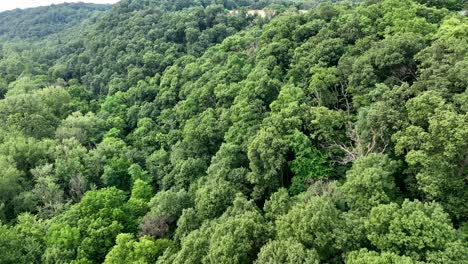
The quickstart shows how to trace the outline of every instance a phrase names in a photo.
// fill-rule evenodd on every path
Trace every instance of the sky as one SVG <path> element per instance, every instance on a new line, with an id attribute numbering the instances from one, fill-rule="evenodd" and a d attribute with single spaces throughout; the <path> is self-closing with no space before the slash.
<path id="1" fill-rule="evenodd" d="M 118 2 L 120 0 L 0 0 L 0 11 L 11 10 L 17 8 L 24 8 L 41 6 L 45 6 L 53 4 L 58 4 L 66 2 L 84 2 L 91 3 L 110 4 Z"/>

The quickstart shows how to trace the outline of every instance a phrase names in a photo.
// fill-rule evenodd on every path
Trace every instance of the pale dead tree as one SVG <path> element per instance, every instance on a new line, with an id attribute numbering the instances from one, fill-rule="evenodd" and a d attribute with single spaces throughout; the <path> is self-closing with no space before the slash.
<path id="1" fill-rule="evenodd" d="M 35 179 L 35 184 L 34 188 L 31 192 L 38 201 L 37 208 L 37 215 L 42 218 L 49 218 L 56 215 L 62 211 L 66 208 L 66 204 L 64 202 L 64 193 L 60 186 L 54 182 L 53 177 L 49 176 L 43 176 Z"/>
<path id="2" fill-rule="evenodd" d="M 316 100 L 318 105 L 321 106 L 323 106 L 322 98 L 321 94 L 318 89 L 313 89 L 313 96 L 314 96 Z"/>
<path id="3" fill-rule="evenodd" d="M 157 216 L 149 214 L 147 214 L 143 219 L 142 223 L 140 225 L 140 229 L 139 236 L 151 236 L 157 238 L 161 238 L 165 237 L 168 233 L 170 228 L 170 224 L 173 222 L 169 217 L 163 216 Z"/>
<path id="4" fill-rule="evenodd" d="M 72 198 L 75 202 L 80 201 L 87 189 L 87 182 L 85 178 L 81 174 L 73 176 L 70 180 L 69 185 L 69 191 Z"/>
<path id="5" fill-rule="evenodd" d="M 255 57 L 257 53 L 259 47 L 259 43 L 257 42 L 253 42 L 247 47 L 246 52 L 249 57 Z"/>
<path id="6" fill-rule="evenodd" d="M 326 179 L 314 180 L 312 179 L 308 182 L 309 186 L 306 192 L 312 194 L 304 199 L 307 203 L 309 199 L 313 197 L 319 197 L 317 196 L 326 197 L 336 201 L 339 197 L 338 185 L 336 185 L 334 180 L 324 180 Z"/>
<path id="7" fill-rule="evenodd" d="M 343 165 L 352 162 L 357 159 L 368 155 L 372 153 L 384 153 L 385 150 L 388 144 L 384 144 L 381 148 L 379 142 L 384 142 L 384 136 L 383 131 L 379 130 L 371 129 L 371 137 L 370 141 L 365 140 L 358 129 L 355 124 L 349 122 L 347 126 L 347 137 L 351 140 L 352 144 L 346 144 L 334 142 L 331 147 L 338 148 L 343 151 L 345 155 L 340 157 L 335 157 L 334 160 L 336 162 Z"/>
<path id="8" fill-rule="evenodd" d="M 341 95 L 344 100 L 346 112 L 350 116 L 351 106 L 349 102 L 348 97 L 349 96 L 347 90 L 348 84 L 343 83 L 345 82 L 340 81 L 340 86 L 339 84 L 340 91 L 337 93 Z M 336 107 L 339 108 L 339 106 Z M 342 100 L 338 100 L 340 101 Z M 337 102 L 339 103 L 341 102 Z"/>

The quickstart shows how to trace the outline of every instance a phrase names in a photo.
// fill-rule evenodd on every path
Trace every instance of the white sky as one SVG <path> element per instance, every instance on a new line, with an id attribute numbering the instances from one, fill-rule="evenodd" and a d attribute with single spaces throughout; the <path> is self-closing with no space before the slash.
<path id="1" fill-rule="evenodd" d="M 53 4 L 58 4 L 66 2 L 85 2 L 89 3 L 110 4 L 115 3 L 119 1 L 120 0 L 0 0 L 0 11 L 11 10 L 11 9 L 20 8 L 24 8 L 41 6 L 45 6 Z"/>

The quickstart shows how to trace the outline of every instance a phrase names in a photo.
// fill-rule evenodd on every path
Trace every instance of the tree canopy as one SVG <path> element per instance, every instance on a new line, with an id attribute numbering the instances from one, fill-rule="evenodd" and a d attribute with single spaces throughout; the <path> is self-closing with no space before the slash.
<path id="1" fill-rule="evenodd" d="M 0 263 L 70 263 L 74 264 L 115 263 L 228 263 L 309 263 L 468 263 L 468 113 L 468 18 L 458 11 L 467 9 L 466 1 L 384 0 L 343 1 L 269 0 L 122 0 L 114 5 L 66 4 L 0 13 Z"/>

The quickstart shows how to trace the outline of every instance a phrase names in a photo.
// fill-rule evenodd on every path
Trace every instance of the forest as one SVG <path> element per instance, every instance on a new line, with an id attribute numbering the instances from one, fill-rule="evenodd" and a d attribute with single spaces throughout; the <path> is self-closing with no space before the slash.
<path id="1" fill-rule="evenodd" d="M 68 263 L 73 264 L 317 264 L 321 263 L 378 264 L 468 264 L 468 41 L 467 0 L 123 0 L 114 5 L 68 4 L 0 12 L 0 264 Z M 271 16 L 250 15 L 249 10 L 268 10 Z"/>

